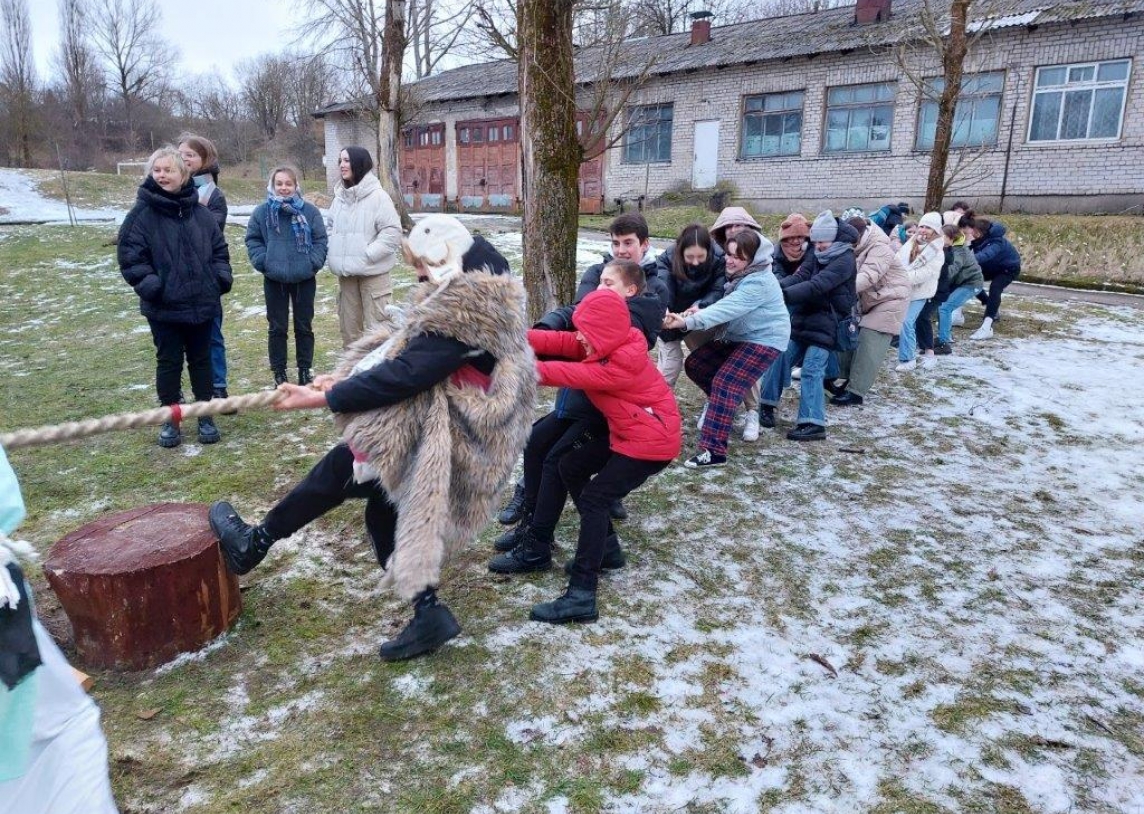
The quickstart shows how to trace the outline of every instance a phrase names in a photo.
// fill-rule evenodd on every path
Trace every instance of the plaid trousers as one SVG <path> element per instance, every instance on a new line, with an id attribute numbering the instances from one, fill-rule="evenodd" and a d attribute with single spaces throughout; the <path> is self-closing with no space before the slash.
<path id="1" fill-rule="evenodd" d="M 746 342 L 739 343 L 714 340 L 694 349 L 685 361 L 685 374 L 708 395 L 708 406 L 699 441 L 700 448 L 716 455 L 725 456 L 735 412 L 744 395 L 762 376 L 781 353 L 777 348 Z"/>

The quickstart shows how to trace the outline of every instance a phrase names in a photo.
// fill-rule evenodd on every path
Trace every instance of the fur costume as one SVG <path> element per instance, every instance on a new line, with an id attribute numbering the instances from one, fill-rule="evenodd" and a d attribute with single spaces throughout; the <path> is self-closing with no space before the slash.
<path id="1" fill-rule="evenodd" d="M 458 374 L 427 391 L 399 403 L 367 412 L 337 415 L 334 419 L 344 439 L 357 454 L 362 454 L 397 510 L 395 549 L 386 566 L 385 583 L 395 585 L 400 596 L 409 600 L 427 587 L 438 585 L 443 561 L 476 537 L 491 517 L 500 490 L 507 481 L 530 432 L 537 389 L 536 361 L 526 338 L 527 318 L 523 287 L 515 278 L 476 271 L 450 275 L 437 285 L 425 284 L 416 287 L 400 310 L 386 325 L 348 347 L 337 372 L 344 377 L 371 352 L 387 360 L 397 356 L 413 336 L 430 333 L 451 337 L 492 354 L 498 360 L 487 388 L 464 383 Z"/>

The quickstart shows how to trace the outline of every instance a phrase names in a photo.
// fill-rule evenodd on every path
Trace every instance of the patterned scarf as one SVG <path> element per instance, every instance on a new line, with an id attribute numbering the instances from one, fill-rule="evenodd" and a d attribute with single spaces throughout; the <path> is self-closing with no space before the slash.
<path id="1" fill-rule="evenodd" d="M 298 190 L 290 197 L 286 198 L 279 196 L 268 190 L 267 202 L 269 207 L 270 225 L 276 233 L 280 234 L 279 215 L 283 213 L 289 216 L 292 230 L 295 238 L 296 248 L 299 253 L 308 253 L 312 246 L 311 226 L 304 215 L 304 202 Z"/>

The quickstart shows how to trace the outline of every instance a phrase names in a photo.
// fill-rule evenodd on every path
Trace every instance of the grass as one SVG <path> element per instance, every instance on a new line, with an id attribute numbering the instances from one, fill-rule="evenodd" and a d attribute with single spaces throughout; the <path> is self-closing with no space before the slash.
<path id="1" fill-rule="evenodd" d="M 68 172 L 65 177 L 73 205 L 86 208 L 129 208 L 134 202 L 140 179 L 139 175 L 129 174 L 119 175 L 107 173 L 83 172 Z M 226 195 L 229 205 L 245 205 L 261 203 L 266 197 L 264 180 L 227 177 L 224 172 L 220 177 L 220 185 Z M 24 170 L 23 172 L 37 180 L 41 193 L 48 197 L 64 200 L 64 183 L 58 171 L 44 170 Z"/>
<path id="2" fill-rule="evenodd" d="M 94 696 L 102 708 L 115 792 L 124 812 L 519 812 L 848 810 L 876 812 L 1049 811 L 1028 776 L 1043 767 L 1088 811 L 1114 811 L 1109 784 L 1144 777 L 1144 685 L 1118 654 L 1138 622 L 1131 605 L 1144 572 L 1137 527 L 1119 522 L 1074 487 L 1084 482 L 1070 469 L 1047 497 L 1019 476 L 1024 460 L 1066 447 L 1082 455 L 1131 444 L 1082 433 L 1068 404 L 1015 415 L 1009 443 L 972 415 L 940 418 L 951 399 L 986 388 L 969 374 L 950 373 L 949 380 L 882 377 L 874 407 L 832 419 L 829 442 L 800 448 L 768 434 L 754 448 L 733 440 L 731 464 L 714 474 L 669 469 L 627 500 L 633 518 L 620 528 L 632 565 L 602 585 L 600 624 L 560 630 L 526 622 L 528 606 L 562 589 L 562 572 L 494 582 L 487 574 L 493 528 L 446 569 L 443 594 L 465 627 L 464 637 L 426 660 L 388 666 L 375 657 L 376 646 L 404 624 L 408 608 L 376 587 L 377 567 L 362 536 L 359 506 L 344 506 L 273 550 L 266 563 L 243 579 L 243 616 L 218 647 L 174 667 L 131 674 L 96 671 Z M 134 297 L 115 269 L 110 227 L 0 228 L 0 429 L 148 408 L 153 404 L 153 351 Z M 154 502 L 232 500 L 245 514 L 260 515 L 335 441 L 327 415 L 251 413 L 220 420 L 221 445 L 160 450 L 150 429 L 10 454 L 30 509 L 20 533 L 45 551 L 55 539 L 102 514 Z M 233 232 L 236 287 L 224 302 L 233 393 L 269 386 L 261 286 Z M 1015 300 L 995 349 L 1039 331 L 1043 342 L 1074 343 L 1077 320 L 1129 321 L 1132 316 L 1081 305 Z M 316 320 L 319 368 L 330 366 L 337 339 L 333 279 L 322 274 Z M 66 638 L 67 622 L 37 569 L 30 569 L 40 611 L 51 629 Z M 684 381 L 677 389 L 687 420 L 685 449 L 694 446 L 698 393 Z M 576 529 L 571 510 L 557 533 L 567 555 Z M 1063 560 L 1064 577 L 1035 574 L 1037 562 Z M 816 653 L 836 668 L 835 676 L 808 655 Z M 867 450 L 840 457 L 838 446 Z"/>

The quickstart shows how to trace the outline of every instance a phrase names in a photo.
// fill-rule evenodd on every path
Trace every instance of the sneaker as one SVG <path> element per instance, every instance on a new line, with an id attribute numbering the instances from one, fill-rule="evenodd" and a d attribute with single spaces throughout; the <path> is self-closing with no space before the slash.
<path id="1" fill-rule="evenodd" d="M 494 542 L 494 549 L 499 552 L 507 552 L 511 551 L 520 545 L 524 540 L 529 527 L 529 523 L 530 517 L 526 516 L 514 527 L 506 531 L 496 538 Z"/>
<path id="2" fill-rule="evenodd" d="M 951 325 L 958 327 L 965 325 L 965 318 L 963 309 L 959 307 L 952 312 L 951 317 Z"/>
<path id="3" fill-rule="evenodd" d="M 993 333 L 992 326 L 993 320 L 987 317 L 986 317 L 977 331 L 972 334 L 970 338 L 973 340 L 982 340 L 992 338 L 994 334 Z"/>
<path id="4" fill-rule="evenodd" d="M 926 353 L 921 357 L 920 366 L 924 369 L 931 369 L 935 367 L 937 363 L 936 355 L 932 353 Z"/>
<path id="5" fill-rule="evenodd" d="M 826 379 L 823 383 L 824 388 L 831 396 L 836 397 L 841 395 L 846 392 L 846 380 L 843 380 L 840 385 L 837 380 L 832 380 Z"/>
<path id="6" fill-rule="evenodd" d="M 791 380 L 801 380 L 801 367 L 793 367 L 791 370 Z"/>
<path id="7" fill-rule="evenodd" d="M 208 515 L 209 524 L 219 541 L 221 551 L 228 569 L 235 575 L 243 575 L 259 564 L 265 557 L 274 542 L 261 526 L 252 526 L 241 519 L 232 505 L 224 500 L 211 505 Z"/>
<path id="8" fill-rule="evenodd" d="M 798 425 L 787 433 L 787 440 L 801 441 L 822 440 L 826 437 L 825 427 L 815 424 L 803 423 Z"/>
<path id="9" fill-rule="evenodd" d="M 209 417 L 200 417 L 198 420 L 198 439 L 200 443 L 204 445 L 218 443 L 221 439 L 221 434 L 216 425 L 213 418 Z"/>
<path id="10" fill-rule="evenodd" d="M 758 440 L 760 433 L 760 422 L 759 413 L 753 410 L 748 410 L 742 436 L 743 440 L 749 442 L 754 442 Z"/>
<path id="11" fill-rule="evenodd" d="M 488 570 L 494 573 L 503 574 L 522 574 L 549 570 L 552 566 L 551 548 L 546 545 L 542 551 L 529 544 L 533 542 L 530 536 L 515 548 L 510 551 L 500 554 L 491 559 L 488 565 Z"/>
<path id="12" fill-rule="evenodd" d="M 947 355 L 951 355 L 953 352 L 951 343 L 945 342 L 939 342 L 935 344 L 934 353 L 939 356 Z"/>
<path id="13" fill-rule="evenodd" d="M 726 456 L 715 455 L 705 449 L 683 463 L 685 467 L 692 468 L 709 468 L 718 467 L 724 465 L 727 460 Z"/>
<path id="14" fill-rule="evenodd" d="M 914 370 L 917 366 L 916 358 L 911 360 L 899 363 L 895 368 L 896 371 L 901 372 L 906 372 Z"/>
<path id="15" fill-rule="evenodd" d="M 776 421 L 774 412 L 775 408 L 769 405 L 760 405 L 758 412 L 760 426 L 765 428 L 772 429 L 776 427 Z"/>
<path id="16" fill-rule="evenodd" d="M 381 645 L 379 649 L 379 656 L 382 660 L 390 662 L 407 660 L 434 651 L 461 632 L 460 626 L 447 606 L 434 598 L 431 602 L 420 602 L 415 605 L 413 618 L 397 636 Z"/>
<path id="17" fill-rule="evenodd" d="M 701 430 L 707 413 L 708 408 L 708 404 L 705 402 L 698 416 L 696 424 L 697 428 Z"/>
<path id="18" fill-rule="evenodd" d="M 850 391 L 846 391 L 842 395 L 832 398 L 830 404 L 837 406 L 861 406 L 864 401 L 863 397 Z"/>
<path id="19" fill-rule="evenodd" d="M 537 604 L 531 609 L 530 620 L 555 624 L 596 622 L 598 618 L 596 602 L 596 591 L 569 586 L 563 595 L 551 602 Z"/>
<path id="20" fill-rule="evenodd" d="M 212 399 L 226 399 L 230 397 L 226 387 L 216 387 L 213 391 Z M 222 412 L 223 415 L 236 415 L 238 412 L 237 408 Z"/>
<path id="21" fill-rule="evenodd" d="M 504 525 L 515 525 L 520 521 L 526 512 L 524 504 L 525 498 L 525 491 L 523 483 L 517 483 L 512 497 L 506 506 L 502 509 L 498 516 L 498 522 Z"/>
<path id="22" fill-rule="evenodd" d="M 179 446 L 182 440 L 179 426 L 171 422 L 166 422 L 161 426 L 161 431 L 158 437 L 158 445 L 163 448 L 173 448 Z"/>

